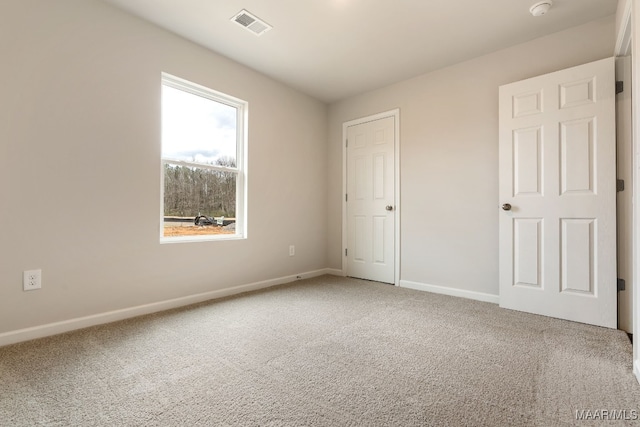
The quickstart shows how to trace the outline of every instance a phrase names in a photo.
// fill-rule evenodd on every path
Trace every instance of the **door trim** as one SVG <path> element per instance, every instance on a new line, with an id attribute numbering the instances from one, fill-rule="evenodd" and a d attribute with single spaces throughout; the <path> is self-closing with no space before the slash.
<path id="1" fill-rule="evenodd" d="M 399 129 L 400 109 L 395 109 L 349 121 L 343 123 L 343 128 L 341 144 L 342 144 L 343 154 L 342 201 L 342 246 L 341 265 L 342 275 L 346 277 L 347 271 L 347 267 L 345 258 L 345 250 L 347 247 L 347 207 L 345 197 L 347 193 L 347 150 L 346 143 L 348 127 L 389 117 L 393 117 L 394 122 L 394 203 L 396 216 L 395 220 L 394 241 L 395 239 L 394 254 L 394 285 L 399 287 L 400 279 L 400 235 L 401 225 L 400 182 L 400 134 Z"/>
<path id="2" fill-rule="evenodd" d="M 624 3 L 622 13 L 621 11 L 620 27 L 616 39 L 615 52 L 615 56 L 626 56 L 631 53 L 632 35 L 632 2 L 629 0 Z"/>
<path id="3" fill-rule="evenodd" d="M 627 0 L 619 3 L 617 15 L 621 17 L 616 41 L 615 56 L 631 56 L 631 62 L 631 125 L 632 163 L 632 178 L 633 183 L 632 198 L 632 230 L 631 234 L 632 246 L 631 264 L 632 274 L 632 314 L 633 332 L 636 337 L 633 341 L 633 354 L 632 358 L 633 372 L 636 378 L 640 383 L 640 347 L 637 337 L 640 333 L 640 292 L 637 285 L 640 281 L 640 175 L 639 171 L 640 149 L 640 126 L 635 126 L 639 119 L 636 99 L 640 99 L 640 72 L 636 66 L 638 54 L 638 36 L 633 36 L 633 31 L 637 25 L 638 13 L 635 6 L 631 0 Z"/>
<path id="4" fill-rule="evenodd" d="M 636 125 L 640 117 L 638 107 L 640 96 L 640 71 L 637 66 L 640 53 L 638 43 L 639 39 L 638 35 L 633 33 L 637 30 L 639 19 L 639 11 L 636 3 L 629 0 L 625 2 L 618 37 L 621 42 L 617 44 L 616 48 L 621 47 L 615 54 L 620 55 L 631 54 L 631 106 L 632 114 L 631 123 L 632 131 L 631 135 L 632 151 L 632 171 L 633 186 L 632 219 L 633 226 L 632 237 L 632 268 L 633 282 L 632 286 L 633 292 L 633 331 L 637 338 L 633 340 L 633 371 L 636 377 L 640 383 L 640 344 L 637 339 L 640 334 L 640 292 L 638 286 L 640 282 L 640 160 L 640 126 Z M 628 49 L 625 53 L 625 40 L 628 36 L 630 40 Z"/>

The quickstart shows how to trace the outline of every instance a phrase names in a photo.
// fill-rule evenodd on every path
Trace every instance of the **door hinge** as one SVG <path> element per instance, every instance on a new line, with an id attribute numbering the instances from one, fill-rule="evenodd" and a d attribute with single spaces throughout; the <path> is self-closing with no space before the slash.
<path id="1" fill-rule="evenodd" d="M 345 202 L 348 202 L 348 194 L 345 194 Z"/>
<path id="2" fill-rule="evenodd" d="M 622 93 L 624 89 L 624 85 L 623 81 L 616 81 L 615 86 L 615 93 L 617 94 Z"/>
<path id="3" fill-rule="evenodd" d="M 617 290 L 620 291 L 624 291 L 626 287 L 626 284 L 624 279 L 617 278 Z"/>
<path id="4" fill-rule="evenodd" d="M 625 188 L 624 181 L 623 179 L 617 179 L 616 184 L 616 188 L 617 192 L 621 192 L 624 191 Z"/>
<path id="5" fill-rule="evenodd" d="M 345 248 L 345 258 L 348 254 L 348 249 Z"/>

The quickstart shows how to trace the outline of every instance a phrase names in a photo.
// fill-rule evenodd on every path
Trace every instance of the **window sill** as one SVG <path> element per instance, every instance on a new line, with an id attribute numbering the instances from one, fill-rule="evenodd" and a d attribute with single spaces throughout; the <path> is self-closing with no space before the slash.
<path id="1" fill-rule="evenodd" d="M 245 235 L 237 234 L 231 234 L 227 235 L 217 235 L 195 236 L 162 237 L 160 237 L 160 244 L 186 243 L 209 242 L 221 241 L 238 240 L 244 240 L 247 238 Z"/>

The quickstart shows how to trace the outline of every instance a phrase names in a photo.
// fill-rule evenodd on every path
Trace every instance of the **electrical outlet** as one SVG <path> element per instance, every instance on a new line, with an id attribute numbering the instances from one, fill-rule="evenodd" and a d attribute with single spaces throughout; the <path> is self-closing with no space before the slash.
<path id="1" fill-rule="evenodd" d="M 28 270 L 23 272 L 23 290 L 25 291 L 36 290 L 41 288 L 41 279 L 42 273 L 40 269 L 35 270 Z"/>
<path id="2" fill-rule="evenodd" d="M 290 245 L 289 248 L 289 256 L 294 256 L 295 254 L 295 247 L 294 245 Z"/>

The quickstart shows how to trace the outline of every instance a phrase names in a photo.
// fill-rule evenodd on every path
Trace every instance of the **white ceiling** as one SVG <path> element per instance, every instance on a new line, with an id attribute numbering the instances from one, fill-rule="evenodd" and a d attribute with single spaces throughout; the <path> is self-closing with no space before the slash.
<path id="1" fill-rule="evenodd" d="M 529 14 L 529 9 L 537 0 L 197 0 L 103 0 L 261 72 L 325 102 L 331 102 L 444 67 L 455 63 L 610 15 L 615 13 L 617 0 L 553 0 L 553 7 L 546 15 L 535 18 Z M 259 37 L 229 20 L 243 8 L 273 26 L 272 30 Z"/>

